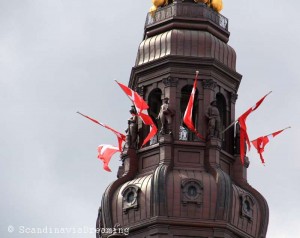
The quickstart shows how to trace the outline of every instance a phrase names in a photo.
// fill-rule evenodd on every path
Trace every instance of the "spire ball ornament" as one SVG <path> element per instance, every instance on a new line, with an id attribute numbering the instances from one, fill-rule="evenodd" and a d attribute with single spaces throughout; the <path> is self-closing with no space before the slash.
<path id="1" fill-rule="evenodd" d="M 204 3 L 209 7 L 210 7 L 219 13 L 223 8 L 223 4 L 222 0 L 193 0 L 197 3 Z"/>
<path id="2" fill-rule="evenodd" d="M 203 3 L 207 5 L 209 7 L 213 9 L 219 13 L 223 8 L 223 4 L 222 0 L 194 0 L 195 3 Z M 153 6 L 150 8 L 149 12 L 150 12 L 153 17 L 155 13 L 159 7 L 161 7 L 165 6 L 169 4 L 169 0 L 152 0 L 152 2 Z"/>

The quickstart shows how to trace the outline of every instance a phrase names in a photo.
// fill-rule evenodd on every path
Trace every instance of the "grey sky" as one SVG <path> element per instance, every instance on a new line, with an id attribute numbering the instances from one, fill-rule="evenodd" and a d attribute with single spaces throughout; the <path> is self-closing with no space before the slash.
<path id="1" fill-rule="evenodd" d="M 32 235 L 22 235 L 15 232 L 10 235 L 7 231 L 8 225 L 34 227 L 94 227 L 98 209 L 104 189 L 115 179 L 117 169 L 120 163 L 116 156 L 111 163 L 112 173 L 108 173 L 102 170 L 102 165 L 96 158 L 98 145 L 102 143 L 116 144 L 115 136 L 76 114 L 78 110 L 102 121 L 121 131 L 125 130 L 130 103 L 113 81 L 117 78 L 120 82 L 127 83 L 129 79 L 131 68 L 134 64 L 138 47 L 143 35 L 143 28 L 147 12 L 151 5 L 151 0 L 116 1 L 90 0 L 0 0 L 0 169 L 1 193 L 0 231 L 1 237 L 32 237 Z M 239 98 L 236 105 L 237 116 L 250 107 L 268 91 L 274 90 L 263 104 L 248 120 L 250 139 L 278 130 L 290 125 L 293 127 L 275 139 L 265 148 L 266 167 L 262 166 L 254 149 L 249 154 L 251 162 L 248 179 L 249 183 L 259 190 L 267 199 L 270 209 L 270 218 L 268 238 L 288 238 L 300 236 L 299 200 L 300 162 L 296 155 L 300 121 L 299 92 L 300 18 L 299 14 L 300 2 L 294 1 L 294 5 L 275 0 L 268 0 L 256 2 L 246 0 L 232 1 L 224 0 L 224 9 L 221 13 L 229 18 L 230 44 L 237 52 L 237 71 L 243 75 L 243 80 L 239 90 Z M 45 238 L 60 237 L 85 238 L 94 237 L 94 234 L 50 235 L 35 236 Z"/>

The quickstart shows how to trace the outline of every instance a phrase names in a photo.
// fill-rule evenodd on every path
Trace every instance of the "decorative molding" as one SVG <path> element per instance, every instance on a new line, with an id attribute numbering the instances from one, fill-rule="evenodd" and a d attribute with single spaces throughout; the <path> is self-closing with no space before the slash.
<path id="1" fill-rule="evenodd" d="M 139 197 L 140 187 L 139 187 L 136 185 L 131 184 L 127 186 L 124 189 L 121 194 L 123 197 L 122 202 L 123 200 L 123 210 L 124 214 L 127 214 L 130 209 L 138 210 L 139 204 Z"/>
<path id="2" fill-rule="evenodd" d="M 162 80 L 166 88 L 167 87 L 176 87 L 178 84 L 179 79 L 177 78 L 171 77 L 167 77 L 169 78 L 165 78 Z"/>
<path id="3" fill-rule="evenodd" d="M 234 93 L 231 93 L 231 101 L 234 105 L 235 104 L 237 99 L 238 99 L 238 94 Z"/>
<path id="4" fill-rule="evenodd" d="M 203 202 L 203 186 L 202 182 L 195 179 L 183 179 L 182 182 L 181 186 L 182 188 L 182 201 L 183 205 L 187 205 L 189 203 L 196 204 L 200 207 Z"/>
<path id="5" fill-rule="evenodd" d="M 247 168 L 249 167 L 250 163 L 250 161 L 248 157 L 246 155 L 244 158 L 244 167 Z"/>
<path id="6" fill-rule="evenodd" d="M 138 85 L 135 89 L 135 90 L 139 95 L 143 97 L 144 93 L 144 86 L 140 86 L 139 88 Z"/>
<path id="7" fill-rule="evenodd" d="M 217 87 L 217 83 L 211 79 L 206 79 L 204 80 L 203 81 L 203 85 L 204 89 L 209 89 L 213 90 Z"/>

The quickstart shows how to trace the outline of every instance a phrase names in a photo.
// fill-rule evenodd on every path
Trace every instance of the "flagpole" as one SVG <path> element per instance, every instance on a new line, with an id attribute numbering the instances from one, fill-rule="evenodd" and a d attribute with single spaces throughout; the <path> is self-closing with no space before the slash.
<path id="1" fill-rule="evenodd" d="M 262 137 L 267 137 L 272 135 L 277 132 L 276 132 L 271 133 Z M 292 127 L 291 126 L 287 127 L 281 130 L 278 130 L 281 131 L 281 132 Z M 251 141 L 251 142 L 255 141 L 256 139 Z M 277 131 L 278 132 L 278 131 Z"/>
<path id="2" fill-rule="evenodd" d="M 269 93 L 265 95 L 265 97 L 272 93 L 272 91 L 269 92 Z"/>
<path id="3" fill-rule="evenodd" d="M 90 120 L 99 125 L 104 126 L 102 125 L 101 124 L 101 123 L 94 119 L 87 116 L 83 114 L 78 111 L 77 112 L 77 113 L 86 118 Z"/>
<path id="4" fill-rule="evenodd" d="M 225 132 L 235 124 L 238 120 L 235 120 L 235 121 L 231 123 L 228 127 L 221 132 L 222 135 L 224 132 Z"/>
<path id="5" fill-rule="evenodd" d="M 87 117 L 85 115 L 78 111 L 75 113 L 77 113 L 83 116 L 83 117 Z"/>
<path id="6" fill-rule="evenodd" d="M 281 130 L 278 131 L 283 131 L 292 127 L 290 126 L 285 128 Z M 271 134 L 266 135 L 266 137 L 272 135 L 274 133 L 269 133 Z"/>

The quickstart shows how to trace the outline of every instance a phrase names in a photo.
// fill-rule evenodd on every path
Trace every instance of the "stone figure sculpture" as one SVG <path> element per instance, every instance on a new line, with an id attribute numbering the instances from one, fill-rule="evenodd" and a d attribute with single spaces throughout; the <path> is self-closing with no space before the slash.
<path id="1" fill-rule="evenodd" d="M 210 105 L 207 110 L 206 115 L 209 120 L 208 125 L 208 136 L 211 137 L 215 137 L 220 138 L 220 115 L 219 111 L 217 107 L 217 101 L 215 100 L 211 102 Z"/>
<path id="2" fill-rule="evenodd" d="M 159 114 L 157 118 L 158 119 L 161 121 L 161 128 L 160 133 L 163 134 L 172 134 L 172 132 L 170 128 L 172 122 L 172 118 L 174 115 L 174 111 L 169 108 L 169 97 L 168 99 L 167 97 L 163 99 L 163 103 L 161 106 Z"/>
<path id="3" fill-rule="evenodd" d="M 135 108 L 135 106 L 132 106 L 129 112 L 130 112 L 131 116 L 128 120 L 128 129 L 126 129 L 126 141 L 125 148 L 133 148 L 133 149 L 137 148 L 137 144 L 138 126 L 138 119 L 137 112 Z"/>

